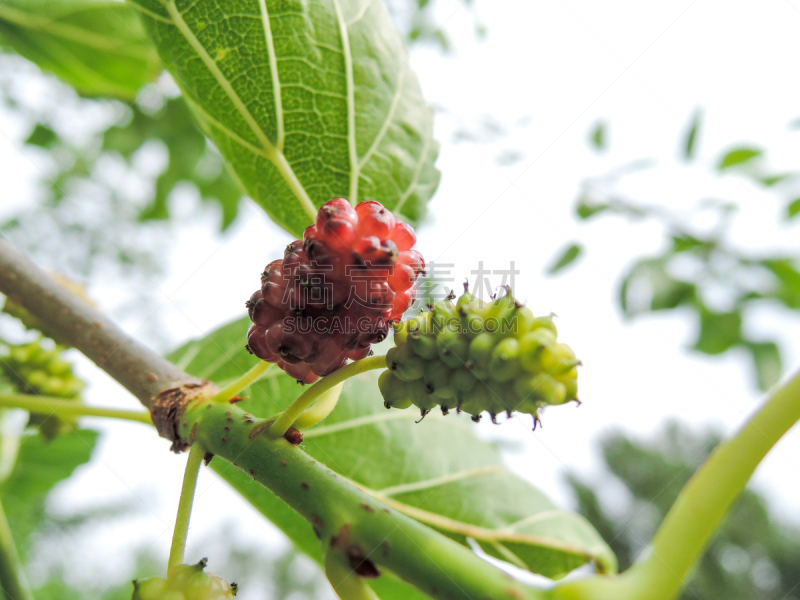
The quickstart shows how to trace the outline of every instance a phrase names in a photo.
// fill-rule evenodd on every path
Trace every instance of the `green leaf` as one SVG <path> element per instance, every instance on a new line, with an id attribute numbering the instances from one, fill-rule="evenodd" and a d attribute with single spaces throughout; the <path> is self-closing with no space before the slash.
<path id="1" fill-rule="evenodd" d="M 796 198 L 791 202 L 787 205 L 786 216 L 787 220 L 795 217 L 800 214 L 800 198 Z"/>
<path id="2" fill-rule="evenodd" d="M 705 354 L 714 355 L 720 354 L 741 343 L 742 339 L 741 333 L 742 317 L 741 313 L 736 312 L 722 313 L 713 312 L 707 309 L 700 309 L 700 329 L 698 338 L 694 345 L 694 349 Z"/>
<path id="3" fill-rule="evenodd" d="M 110 96 L 131 100 L 143 85 L 154 80 L 162 70 L 160 61 L 148 41 L 133 9 L 123 3 L 99 0 L 8 0 L 0 5 L 0 43 L 8 45 L 44 70 L 53 73 L 85 95 Z"/>
<path id="4" fill-rule="evenodd" d="M 42 523 L 45 517 L 45 499 L 56 484 L 68 478 L 77 467 L 88 462 L 98 437 L 98 433 L 90 430 L 78 429 L 48 441 L 38 434 L 25 436 L 21 441 L 14 469 L 5 481 L 0 484 L 0 495 L 16 542 L 23 554 L 30 536 Z"/>
<path id="5" fill-rule="evenodd" d="M 694 160 L 697 137 L 702 120 L 702 112 L 698 109 L 694 114 L 690 123 L 683 146 L 683 152 L 684 158 L 688 161 Z"/>
<path id="6" fill-rule="evenodd" d="M 419 221 L 440 178 L 433 164 L 439 147 L 432 137 L 432 111 L 424 103 L 417 78 L 409 68 L 406 51 L 382 0 L 328 0 L 320 3 L 237 0 L 221 3 L 183 0 L 131 0 L 138 7 L 160 53 L 209 137 L 214 141 L 249 195 L 280 225 L 297 238 L 313 220 L 320 205 L 335 197 L 347 197 L 352 203 L 375 199 L 412 222 Z"/>
<path id="7" fill-rule="evenodd" d="M 583 248 L 579 244 L 573 243 L 563 250 L 558 257 L 547 270 L 547 274 L 552 275 L 558 273 L 576 260 L 583 253 Z"/>
<path id="8" fill-rule="evenodd" d="M 768 187 L 771 187 L 781 182 L 791 178 L 795 176 L 795 173 L 787 173 L 783 174 L 766 176 L 760 178 L 761 183 Z"/>
<path id="9" fill-rule="evenodd" d="M 762 155 L 763 151 L 759 149 L 743 147 L 732 150 L 725 155 L 720 162 L 718 169 L 721 170 L 750 161 Z"/>
<path id="10" fill-rule="evenodd" d="M 164 143 L 168 154 L 168 163 L 164 172 L 159 174 L 155 182 L 155 192 L 152 202 L 144 208 L 140 216 L 141 220 L 170 218 L 168 199 L 177 184 L 181 182 L 191 182 L 196 186 L 202 200 L 208 202 L 216 202 L 223 211 L 222 229 L 226 228 L 236 217 L 242 192 L 233 177 L 223 166 L 216 150 L 212 149 L 203 134 L 198 128 L 182 98 L 174 98 L 167 101 L 161 109 L 154 113 L 145 112 L 134 105 L 131 122 L 109 128 L 103 136 L 103 150 L 117 152 L 130 161 L 136 151 L 140 149 L 147 140 L 156 139 Z M 220 162 L 220 168 L 210 172 L 208 166 Z"/>
<path id="11" fill-rule="evenodd" d="M 49 127 L 40 123 L 37 123 L 34 129 L 24 143 L 44 148 L 50 148 L 58 142 L 58 135 Z"/>
<path id="12" fill-rule="evenodd" d="M 695 284 L 675 279 L 667 271 L 666 267 L 670 257 L 668 253 L 662 256 L 641 260 L 635 264 L 623 279 L 619 294 L 619 301 L 624 314 L 632 316 L 648 311 L 670 310 L 686 304 L 693 304 L 696 298 L 697 289 Z M 630 295 L 632 286 L 636 291 L 635 302 L 631 303 Z"/>
<path id="13" fill-rule="evenodd" d="M 590 203 L 586 195 L 582 195 L 578 200 L 578 203 L 575 209 L 576 215 L 582 220 L 587 220 L 595 215 L 608 210 L 612 208 L 610 204 L 600 204 Z"/>
<path id="14" fill-rule="evenodd" d="M 601 122 L 594 127 L 590 136 L 590 142 L 594 149 L 600 151 L 605 150 L 607 145 L 606 134 L 606 124 Z"/>
<path id="15" fill-rule="evenodd" d="M 751 342 L 747 341 L 745 345 L 752 355 L 755 372 L 759 388 L 763 391 L 768 389 L 779 380 L 782 373 L 782 363 L 780 350 L 776 344 L 772 342 Z"/>
<path id="16" fill-rule="evenodd" d="M 800 272 L 795 266 L 795 260 L 786 258 L 775 258 L 761 261 L 760 264 L 770 271 L 777 278 L 777 288 L 771 295 L 777 299 L 790 309 L 800 309 Z"/>
<path id="17" fill-rule="evenodd" d="M 608 572 L 615 570 L 615 557 L 583 517 L 558 509 L 534 487 L 505 469 L 494 446 L 477 438 L 466 415 L 429 415 L 417 425 L 418 413 L 410 410 L 385 410 L 377 388 L 375 372 L 348 380 L 336 409 L 320 424 L 305 431 L 303 448 L 316 459 L 368 491 L 371 495 L 466 545 L 468 536 L 475 540 L 488 554 L 550 577 L 559 577 L 589 560 L 595 560 L 601 570 Z M 189 372 L 222 384 L 242 374 L 257 361 L 244 350 L 244 340 L 249 321 L 245 319 L 224 326 L 202 341 L 187 344 L 170 357 Z M 309 524 L 266 489 L 252 483 L 252 478 L 217 458 L 211 463 L 217 471 L 292 539 L 300 549 L 320 561 L 320 546 Z M 239 406 L 257 416 L 270 416 L 283 409 L 302 391 L 296 382 L 274 367 L 266 377 L 243 394 L 246 398 Z"/>

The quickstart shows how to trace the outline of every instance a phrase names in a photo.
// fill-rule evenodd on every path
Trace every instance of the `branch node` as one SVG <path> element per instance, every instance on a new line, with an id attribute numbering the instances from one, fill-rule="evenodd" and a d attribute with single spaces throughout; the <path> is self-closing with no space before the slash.
<path id="1" fill-rule="evenodd" d="M 191 445 L 180 437 L 179 430 L 180 421 L 187 406 L 191 401 L 201 398 L 213 396 L 218 390 L 214 384 L 206 380 L 201 383 L 185 383 L 178 386 L 165 389 L 152 399 L 151 417 L 160 436 L 172 441 L 171 450 L 176 453 L 181 453 Z"/>

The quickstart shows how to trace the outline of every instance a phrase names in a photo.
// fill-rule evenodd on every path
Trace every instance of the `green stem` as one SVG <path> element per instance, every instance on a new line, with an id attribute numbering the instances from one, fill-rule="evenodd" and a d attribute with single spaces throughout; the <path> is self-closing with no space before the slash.
<path id="1" fill-rule="evenodd" d="M 274 422 L 268 431 L 268 436 L 274 439 L 281 438 L 298 418 L 320 395 L 349 378 L 370 370 L 386 368 L 385 355 L 365 358 L 351 363 L 329 375 L 322 378 L 299 396 Z"/>
<path id="2" fill-rule="evenodd" d="M 21 563 L 3 507 L 0 502 L 0 581 L 1 591 L 8 600 L 35 600 L 28 584 Z"/>
<path id="3" fill-rule="evenodd" d="M 632 600 L 645 597 L 649 600 L 669 600 L 678 594 L 686 578 L 735 500 L 746 485 L 759 463 L 774 445 L 800 418 L 800 372 L 786 384 L 774 392 L 764 405 L 733 438 L 719 445 L 683 489 L 658 530 L 649 548 L 628 571 L 617 577 L 594 577 L 565 584 L 556 588 L 553 597 L 561 599 Z"/>
<path id="4" fill-rule="evenodd" d="M 153 425 L 149 413 L 142 411 L 133 411 L 87 406 L 77 402 L 57 397 L 37 396 L 25 394 L 16 394 L 0 393 L 0 407 L 15 408 L 23 409 L 32 413 L 53 415 L 64 418 L 79 416 L 96 416 L 134 421 Z"/>
<path id="5" fill-rule="evenodd" d="M 348 563 L 346 557 L 332 549 L 326 552 L 325 559 L 325 573 L 334 590 L 341 600 L 379 600 L 379 598 L 362 577 L 355 573 Z"/>
<path id="6" fill-rule="evenodd" d="M 256 365 L 240 377 L 224 387 L 211 398 L 213 402 L 227 403 L 234 396 L 259 380 L 268 370 L 274 366 L 274 363 L 270 363 L 260 360 Z"/>
<path id="7" fill-rule="evenodd" d="M 203 399 L 188 406 L 178 425 L 181 439 L 201 445 L 218 459 L 225 459 L 274 493 L 309 522 L 321 540 L 324 552 L 335 552 L 352 564 L 361 560 L 377 570 L 365 569 L 367 573 L 375 574 L 390 571 L 432 597 L 465 600 L 492 598 L 496 600 L 543 600 L 548 592 L 526 586 L 480 558 L 468 548 L 371 497 L 283 438 L 273 439 L 263 433 L 269 421 L 265 419 L 256 419 L 236 406 L 215 404 Z M 374 369 L 378 361 L 371 361 Z"/>
<path id="8" fill-rule="evenodd" d="M 205 451 L 200 444 L 193 444 L 190 449 L 185 471 L 178 508 L 168 564 L 168 571 L 183 562 L 187 536 L 198 475 Z"/>

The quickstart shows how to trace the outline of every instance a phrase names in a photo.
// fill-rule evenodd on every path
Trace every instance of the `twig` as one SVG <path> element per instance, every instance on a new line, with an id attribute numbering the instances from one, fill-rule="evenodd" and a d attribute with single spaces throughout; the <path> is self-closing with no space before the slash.
<path id="1" fill-rule="evenodd" d="M 139 399 L 145 407 L 152 408 L 153 398 L 166 389 L 188 383 L 201 384 L 200 380 L 188 375 L 139 342 L 129 336 L 105 316 L 58 282 L 10 244 L 7 240 L 0 238 L 0 291 L 38 318 L 47 323 L 50 330 L 67 340 Z"/>

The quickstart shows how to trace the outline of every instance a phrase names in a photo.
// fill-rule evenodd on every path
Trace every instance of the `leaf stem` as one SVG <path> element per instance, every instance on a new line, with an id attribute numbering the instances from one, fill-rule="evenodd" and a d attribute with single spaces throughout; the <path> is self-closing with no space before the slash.
<path id="1" fill-rule="evenodd" d="M 631 600 L 645 597 L 649 600 L 669 600 L 677 595 L 690 571 L 735 500 L 744 488 L 758 465 L 774 445 L 800 418 L 800 372 L 787 383 L 772 393 L 770 398 L 733 438 L 719 445 L 682 490 L 657 532 L 650 546 L 630 569 L 618 577 L 594 577 L 567 583 L 556 588 L 552 597 L 560 599 Z"/>
<path id="2" fill-rule="evenodd" d="M 32 413 L 54 415 L 63 418 L 78 416 L 93 416 L 119 419 L 139 422 L 152 425 L 152 421 L 149 413 L 142 411 L 133 411 L 87 406 L 81 403 L 62 398 L 24 394 L 18 394 L 0 393 L 0 407 L 23 409 Z"/>
<path id="3" fill-rule="evenodd" d="M 244 374 L 224 387 L 211 398 L 211 402 L 218 402 L 223 403 L 227 402 L 234 396 L 259 380 L 274 364 L 260 360 L 257 364 Z"/>
<path id="4" fill-rule="evenodd" d="M 193 502 L 199 470 L 205 451 L 200 444 L 195 443 L 190 448 L 185 471 L 176 519 L 168 563 L 168 571 L 183 562 Z"/>
<path id="5" fill-rule="evenodd" d="M 270 427 L 267 433 L 270 438 L 275 439 L 282 437 L 303 412 L 321 395 L 333 387 L 349 378 L 370 370 L 386 368 L 386 361 L 384 355 L 366 358 L 356 361 L 322 378 L 299 396 L 274 422 Z"/>
<path id="6" fill-rule="evenodd" d="M 21 561 L 1 502 L 0 504 L 0 589 L 5 597 L 15 600 L 35 600 L 31 591 L 22 568 Z"/>

